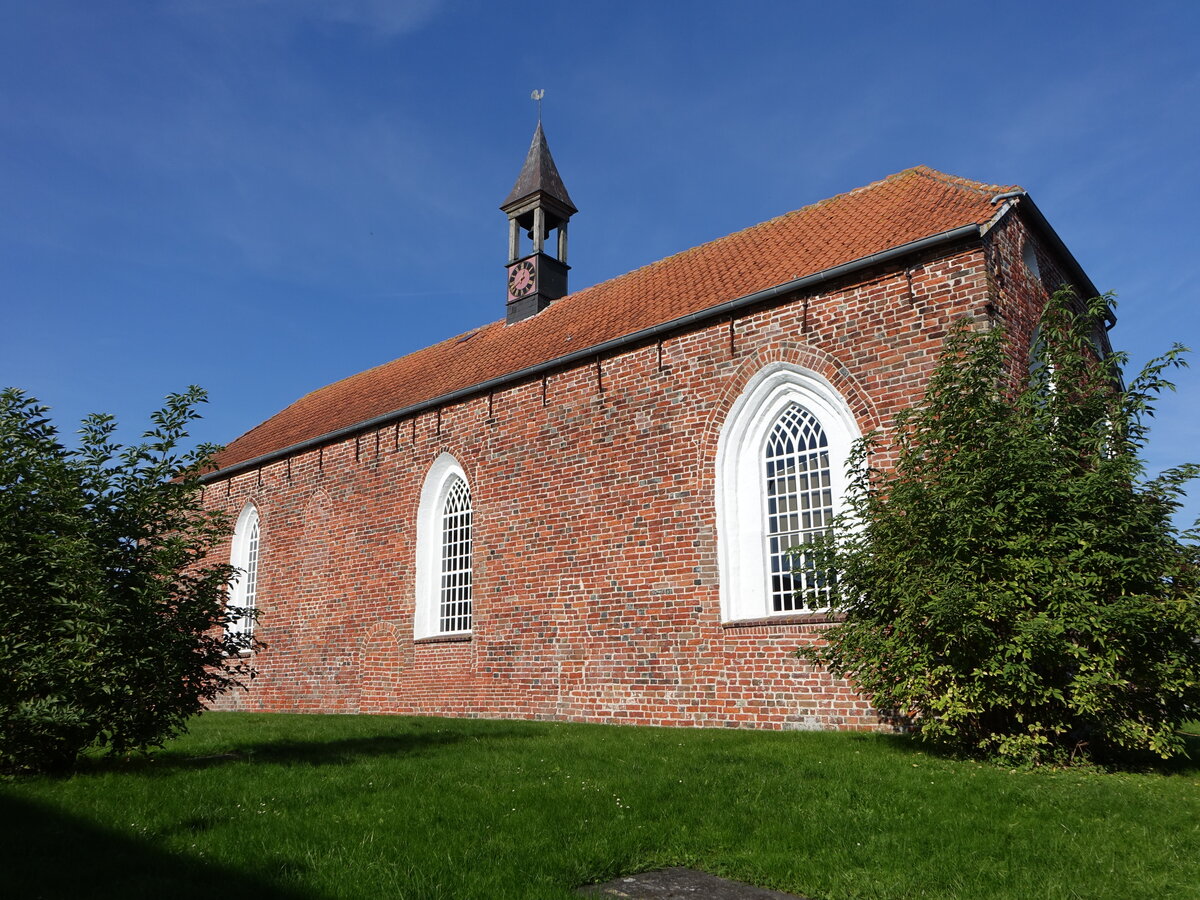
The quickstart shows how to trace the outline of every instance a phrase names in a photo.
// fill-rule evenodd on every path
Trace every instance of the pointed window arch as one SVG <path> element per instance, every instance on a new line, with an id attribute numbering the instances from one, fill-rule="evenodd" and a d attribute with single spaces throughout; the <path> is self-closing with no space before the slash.
<path id="1" fill-rule="evenodd" d="M 716 485 L 718 556 L 722 618 L 727 621 L 827 611 L 830 591 L 826 576 L 802 550 L 796 558 L 788 551 L 808 544 L 827 531 L 840 506 L 846 487 L 846 461 L 859 431 L 854 415 L 836 389 L 819 374 L 788 363 L 772 363 L 756 373 L 735 402 L 723 426 L 718 443 Z"/>
<path id="2" fill-rule="evenodd" d="M 473 503 L 469 484 L 461 465 L 447 452 L 436 459 L 425 480 L 418 512 L 416 576 L 416 603 L 414 613 L 414 636 L 420 638 L 447 635 L 467 635 L 472 631 L 473 552 Z"/>
<path id="3" fill-rule="evenodd" d="M 242 509 L 235 527 L 231 551 L 231 564 L 238 570 L 229 592 L 229 606 L 242 611 L 227 623 L 226 628 L 231 634 L 249 637 L 253 634 L 258 608 L 257 603 L 261 541 L 261 528 L 258 510 L 253 503 L 247 503 Z"/>

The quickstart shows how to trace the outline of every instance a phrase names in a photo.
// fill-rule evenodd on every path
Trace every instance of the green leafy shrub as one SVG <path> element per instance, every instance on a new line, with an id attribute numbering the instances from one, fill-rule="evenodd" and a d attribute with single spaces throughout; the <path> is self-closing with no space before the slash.
<path id="1" fill-rule="evenodd" d="M 1122 386 L 1119 355 L 1101 358 L 1093 341 L 1108 298 L 1082 303 L 1068 292 L 1059 292 L 1045 310 L 1026 380 L 1023 348 L 1014 348 L 1002 329 L 981 330 L 964 321 L 951 331 L 923 403 L 898 417 L 893 439 L 895 465 L 875 469 L 868 464 L 883 444 L 873 434 L 856 447 L 852 488 L 829 557 L 838 574 L 835 604 L 846 617 L 828 632 L 828 646 L 804 654 L 853 679 L 878 707 L 911 724 L 921 735 L 965 752 L 1030 763 L 1151 754 L 1166 758 L 1182 751 L 1179 723 L 1200 711 L 1200 571 L 1194 531 L 1181 535 L 1171 523 L 1186 481 L 1197 474 L 1196 465 L 1181 466 L 1146 481 L 1141 455 L 1156 395 L 1173 387 L 1164 373 L 1184 363 L 1180 346 L 1150 363 L 1127 387 Z"/>
<path id="2" fill-rule="evenodd" d="M 58 771 L 70 768 L 82 750 L 98 745 L 119 753 L 160 744 L 219 693 L 240 684 L 247 671 L 238 654 L 250 647 L 246 635 L 226 632 L 225 623 L 245 611 L 226 607 L 226 589 L 234 573 L 230 566 L 205 564 L 206 553 L 228 528 L 223 518 L 202 509 L 198 478 L 214 450 L 206 445 L 185 453 L 178 449 L 205 393 L 194 387 L 182 395 L 171 395 L 139 445 L 123 448 L 113 443 L 113 418 L 95 414 L 84 421 L 78 449 L 65 448 L 43 407 L 14 388 L 0 392 L 0 672 L 0 769 L 11 771 Z"/>

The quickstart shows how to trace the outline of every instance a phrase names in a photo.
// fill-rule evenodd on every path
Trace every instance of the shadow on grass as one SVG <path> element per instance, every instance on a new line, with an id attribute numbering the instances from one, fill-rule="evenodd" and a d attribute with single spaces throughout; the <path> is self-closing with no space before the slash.
<path id="1" fill-rule="evenodd" d="M 0 865 L 5 896 L 73 900 L 77 898 L 170 898 L 174 900 L 211 900 L 233 891 L 259 900 L 319 900 L 319 895 L 296 891 L 254 874 L 163 850 L 146 841 L 140 841 L 32 802 L 0 794 Z M 294 861 L 263 859 L 255 868 L 260 872 L 278 872 L 281 877 L 300 874 Z"/>
<path id="2" fill-rule="evenodd" d="M 82 759 L 74 773 L 79 776 L 109 772 L 134 773 L 141 775 L 170 774 L 178 771 L 249 764 L 320 766 L 346 765 L 362 759 L 377 757 L 420 755 L 462 742 L 537 738 L 532 731 L 506 729 L 477 736 L 458 732 L 414 733 L 322 740 L 279 738 L 255 742 L 239 741 L 227 751 L 203 756 L 190 756 L 174 750 L 161 751 L 145 756 L 117 757 L 101 756 Z"/>
<path id="3" fill-rule="evenodd" d="M 1169 775 L 1200 775 L 1200 727 L 1190 725 L 1180 733 L 1184 742 L 1184 753 L 1169 760 L 1162 760 L 1152 756 L 1133 757 L 1100 765 L 1100 770 Z M 900 754 L 922 755 L 950 761 L 967 761 L 966 757 L 946 745 L 924 740 L 912 733 L 862 733 L 851 736 L 851 740 L 860 740 L 877 742 Z M 999 768 L 1007 768 L 1003 763 L 996 763 Z"/>

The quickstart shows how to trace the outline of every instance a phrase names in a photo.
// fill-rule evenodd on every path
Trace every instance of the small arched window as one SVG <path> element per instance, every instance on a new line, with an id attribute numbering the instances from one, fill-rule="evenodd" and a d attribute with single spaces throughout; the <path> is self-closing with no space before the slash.
<path id="1" fill-rule="evenodd" d="M 428 474 L 422 491 L 418 515 L 416 575 L 416 604 L 414 612 L 414 636 L 420 638 L 451 634 L 469 634 L 472 628 L 473 565 L 472 560 L 473 509 L 470 487 L 462 468 L 450 454 L 444 452 L 435 461 Z"/>
<path id="2" fill-rule="evenodd" d="M 237 570 L 229 595 L 229 606 L 235 610 L 235 614 L 226 625 L 228 633 L 250 637 L 253 633 L 257 610 L 257 590 L 259 575 L 260 543 L 260 519 L 256 507 L 251 503 L 247 503 L 238 518 L 234 533 L 231 554 L 231 563 Z"/>

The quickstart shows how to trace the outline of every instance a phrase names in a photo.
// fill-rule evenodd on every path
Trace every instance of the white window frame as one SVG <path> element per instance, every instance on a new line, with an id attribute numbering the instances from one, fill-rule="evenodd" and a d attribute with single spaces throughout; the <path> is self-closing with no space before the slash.
<path id="1" fill-rule="evenodd" d="M 440 627 L 442 594 L 441 578 L 444 546 L 443 521 L 446 502 L 452 488 L 460 480 L 471 496 L 472 523 L 471 536 L 473 550 L 475 500 L 471 485 L 462 467 L 451 454 L 443 452 L 435 460 L 427 474 L 421 493 L 418 508 L 414 621 L 414 637 L 418 639 L 446 635 L 470 635 L 471 628 L 443 632 Z M 468 598 L 473 604 L 473 591 Z"/>
<path id="2" fill-rule="evenodd" d="M 247 502 L 237 520 L 232 541 L 230 561 L 237 571 L 231 583 L 228 598 L 228 605 L 257 611 L 257 602 L 261 571 L 262 535 L 261 518 L 254 502 Z M 240 616 L 226 623 L 226 631 L 231 634 L 243 634 L 248 637 L 254 634 L 255 616 Z"/>
<path id="3" fill-rule="evenodd" d="M 731 621 L 797 615 L 796 611 L 772 612 L 769 587 L 770 572 L 766 534 L 766 480 L 764 457 L 767 440 L 780 416 L 792 403 L 803 407 L 819 421 L 828 441 L 834 516 L 842 512 L 847 485 L 846 465 L 853 442 L 861 435 L 856 419 L 840 393 L 820 374 L 790 363 L 778 362 L 765 366 L 752 377 L 731 408 L 718 439 L 716 475 L 716 505 L 719 590 L 722 621 Z"/>

